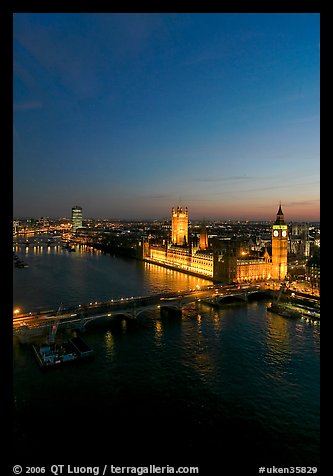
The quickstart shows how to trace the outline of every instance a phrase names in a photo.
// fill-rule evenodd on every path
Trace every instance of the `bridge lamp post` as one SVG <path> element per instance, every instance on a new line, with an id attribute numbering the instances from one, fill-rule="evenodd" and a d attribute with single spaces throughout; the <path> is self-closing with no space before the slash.
<path id="1" fill-rule="evenodd" d="M 18 308 L 14 310 L 14 315 L 16 315 L 20 313 L 20 308 L 19 310 Z"/>

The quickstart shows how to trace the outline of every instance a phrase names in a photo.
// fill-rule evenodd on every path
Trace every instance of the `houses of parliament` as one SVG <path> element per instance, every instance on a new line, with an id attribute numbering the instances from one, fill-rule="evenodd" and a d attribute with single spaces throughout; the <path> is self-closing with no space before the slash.
<path id="1" fill-rule="evenodd" d="M 243 283 L 248 281 L 283 280 L 287 276 L 288 227 L 284 220 L 282 209 L 280 204 L 275 221 L 272 226 L 271 248 L 265 249 L 260 255 L 256 254 L 252 255 L 241 250 L 239 243 L 233 241 L 224 243 L 222 247 L 215 247 L 209 244 L 207 231 L 204 223 L 201 229 L 199 239 L 189 241 L 189 216 L 187 206 L 184 210 L 180 207 L 172 208 L 172 219 L 171 240 L 162 244 L 151 244 L 146 240 L 142 245 L 141 258 L 146 261 L 175 269 L 219 282 L 230 283 L 234 282 Z"/>

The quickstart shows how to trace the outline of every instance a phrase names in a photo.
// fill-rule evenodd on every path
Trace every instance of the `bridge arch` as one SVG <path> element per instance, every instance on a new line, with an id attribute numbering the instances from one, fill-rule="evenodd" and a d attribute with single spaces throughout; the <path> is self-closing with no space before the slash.
<path id="1" fill-rule="evenodd" d="M 171 304 L 173 305 L 167 304 L 169 305 L 161 306 L 161 309 L 170 310 L 168 309 L 178 311 L 182 310 L 182 305 Z"/>
<path id="2" fill-rule="evenodd" d="M 122 311 L 123 312 L 113 312 L 110 316 L 106 314 L 107 315 L 99 316 L 94 316 L 86 318 L 82 321 L 82 325 L 85 329 L 89 324 L 97 321 L 101 321 L 104 323 L 112 323 L 120 322 L 124 320 L 127 322 L 132 322 L 136 321 L 136 319 L 131 313 Z"/>
<path id="3" fill-rule="evenodd" d="M 269 293 L 267 291 L 263 290 L 260 290 L 256 291 L 248 293 L 248 300 L 252 300 L 263 299 L 269 297 Z"/>
<path id="4" fill-rule="evenodd" d="M 139 310 L 136 310 L 135 314 L 136 318 L 137 318 L 146 312 L 153 311 L 158 311 L 160 310 L 160 306 L 158 305 L 150 305 L 152 306 L 147 306 Z"/>
<path id="5" fill-rule="evenodd" d="M 218 303 L 241 302 L 246 302 L 247 300 L 247 296 L 242 294 L 239 294 L 235 295 L 228 295 L 219 297 L 217 301 Z"/>

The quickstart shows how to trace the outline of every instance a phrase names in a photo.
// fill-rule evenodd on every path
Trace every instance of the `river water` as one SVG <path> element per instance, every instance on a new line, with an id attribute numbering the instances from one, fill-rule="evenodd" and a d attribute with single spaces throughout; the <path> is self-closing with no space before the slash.
<path id="1" fill-rule="evenodd" d="M 265 300 L 245 304 L 229 304 L 217 311 L 209 307 L 190 305 L 183 311 L 182 317 L 160 315 L 151 311 L 144 314 L 135 326 L 123 321 L 108 325 L 96 323 L 87 328 L 82 338 L 95 350 L 95 357 L 91 362 L 44 371 L 39 368 L 29 346 L 20 344 L 14 338 L 14 454 L 22 460 L 26 458 L 34 465 L 41 462 L 59 464 L 74 460 L 75 464 L 166 465 L 198 466 L 200 474 L 257 474 L 260 466 L 291 466 L 312 467 L 319 466 L 320 327 L 298 320 L 284 318 L 267 312 Z M 113 298 L 137 296 L 166 291 L 189 289 L 208 281 L 155 266 L 77 247 L 76 252 L 70 253 L 56 244 L 31 246 L 18 245 L 13 249 L 30 267 L 20 269 L 14 268 L 13 283 L 14 306 L 24 312 L 57 308 L 61 303 L 65 306 Z"/>

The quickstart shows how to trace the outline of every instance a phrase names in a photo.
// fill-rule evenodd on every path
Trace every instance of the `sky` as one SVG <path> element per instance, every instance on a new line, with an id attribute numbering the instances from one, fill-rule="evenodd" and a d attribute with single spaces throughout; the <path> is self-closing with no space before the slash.
<path id="1" fill-rule="evenodd" d="M 83 206 L 83 218 L 138 219 L 171 219 L 171 207 L 188 206 L 190 219 L 206 219 L 274 220 L 280 203 L 287 221 L 320 221 L 320 201 L 320 14 L 312 13 L 15 13 L 13 23 L 13 217 L 70 217 L 73 205 Z"/>

